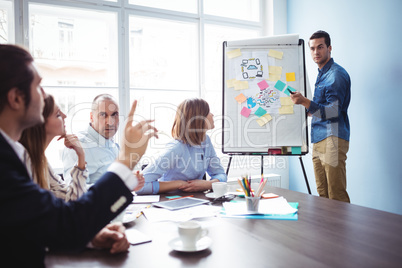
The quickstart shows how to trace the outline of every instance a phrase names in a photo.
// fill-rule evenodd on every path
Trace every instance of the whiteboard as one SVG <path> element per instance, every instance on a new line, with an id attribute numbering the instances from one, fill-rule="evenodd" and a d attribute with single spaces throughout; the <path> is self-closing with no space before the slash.
<path id="1" fill-rule="evenodd" d="M 306 85 L 304 41 L 295 35 L 278 36 L 232 41 L 224 41 L 223 46 L 223 92 L 222 149 L 223 153 L 236 154 L 269 154 L 280 150 L 280 154 L 301 155 L 308 153 L 308 133 L 307 116 L 305 108 L 300 105 L 294 105 L 290 100 L 288 88 L 300 92 L 306 97 Z"/>

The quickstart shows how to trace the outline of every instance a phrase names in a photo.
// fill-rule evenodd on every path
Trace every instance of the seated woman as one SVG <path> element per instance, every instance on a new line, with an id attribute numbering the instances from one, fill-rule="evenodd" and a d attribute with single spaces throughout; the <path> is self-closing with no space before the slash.
<path id="1" fill-rule="evenodd" d="M 168 144 L 166 151 L 151 164 L 146 167 L 143 172 L 145 180 L 145 184 L 143 188 L 135 193 L 140 194 L 152 194 L 163 193 L 178 190 L 189 192 L 193 192 L 204 191 L 212 188 L 212 183 L 220 181 L 224 182 L 227 181 L 227 177 L 209 137 L 206 132 L 214 127 L 213 115 L 210 111 L 208 103 L 204 100 L 200 99 L 187 99 L 179 105 L 172 129 L 172 136 L 176 140 Z M 202 180 L 206 171 L 211 176 L 211 180 Z"/>
<path id="2" fill-rule="evenodd" d="M 24 145 L 28 153 L 24 157 L 28 171 L 35 182 L 42 188 L 52 191 L 55 196 L 66 201 L 78 199 L 87 191 L 86 184 L 88 173 L 86 169 L 85 154 L 77 137 L 71 134 L 66 134 L 64 122 L 66 115 L 62 113 L 51 95 L 47 95 L 45 99 L 45 106 L 42 114 L 45 120 L 45 123 L 24 130 L 20 139 L 20 143 Z M 75 151 L 78 157 L 77 165 L 72 169 L 71 174 L 72 179 L 70 183 L 66 184 L 59 175 L 55 174 L 49 164 L 45 155 L 45 150 L 55 136 L 60 136 L 58 140 L 64 138 L 64 143 L 66 147 Z M 121 222 L 113 222 L 101 229 L 91 241 L 90 247 L 101 248 L 108 248 L 112 254 L 128 251 L 130 244 L 125 234 L 125 228 Z M 137 190 L 144 186 L 144 179 L 137 171 L 136 175 L 138 182 Z"/>
<path id="3" fill-rule="evenodd" d="M 78 199 L 87 190 L 86 185 L 86 181 L 88 177 L 88 172 L 85 167 L 85 153 L 79 141 L 75 135 L 70 134 L 66 134 L 64 122 L 66 115 L 62 112 L 55 102 L 53 96 L 47 95 L 45 99 L 45 106 L 42 114 L 45 120 L 44 124 L 38 125 L 24 130 L 20 139 L 20 143 L 24 145 L 28 153 L 25 163 L 29 172 L 31 172 L 31 176 L 35 182 L 45 189 L 52 191 L 55 196 L 66 201 Z M 59 175 L 55 173 L 49 164 L 45 155 L 45 150 L 55 136 L 60 136 L 59 140 L 63 138 L 65 146 L 74 150 L 78 157 L 78 162 L 71 172 L 72 179 L 70 183 L 66 184 Z"/>

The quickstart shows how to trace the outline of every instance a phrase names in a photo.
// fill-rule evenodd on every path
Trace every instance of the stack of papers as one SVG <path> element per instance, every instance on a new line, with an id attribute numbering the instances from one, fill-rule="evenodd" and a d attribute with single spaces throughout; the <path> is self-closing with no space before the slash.
<path id="1" fill-rule="evenodd" d="M 270 199 L 261 199 L 259 205 L 258 213 L 252 212 L 247 212 L 246 202 L 227 202 L 223 203 L 224 211 L 220 212 L 223 217 L 245 218 L 266 219 L 276 219 L 297 220 L 298 203 L 288 203 L 285 198 L 281 197 Z"/>
<path id="2" fill-rule="evenodd" d="M 160 195 L 134 195 L 132 203 L 138 203 L 136 204 L 144 203 L 148 203 L 159 202 L 160 198 Z"/>

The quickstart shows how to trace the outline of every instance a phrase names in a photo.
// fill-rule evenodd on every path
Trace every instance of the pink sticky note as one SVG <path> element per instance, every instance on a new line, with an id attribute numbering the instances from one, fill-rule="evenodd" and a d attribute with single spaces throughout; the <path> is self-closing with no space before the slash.
<path id="1" fill-rule="evenodd" d="M 269 87 L 268 82 L 267 84 L 266 80 L 264 80 L 260 82 L 259 81 L 258 85 L 260 89 L 261 90 L 265 89 Z"/>
<path id="2" fill-rule="evenodd" d="M 249 116 L 251 112 L 251 110 L 245 107 L 243 107 L 243 109 L 241 111 L 241 115 L 246 116 L 244 117 L 249 117 Z"/>

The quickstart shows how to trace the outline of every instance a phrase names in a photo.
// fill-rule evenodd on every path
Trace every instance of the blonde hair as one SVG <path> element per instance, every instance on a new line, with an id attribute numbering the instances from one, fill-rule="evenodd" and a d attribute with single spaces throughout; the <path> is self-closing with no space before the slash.
<path id="1" fill-rule="evenodd" d="M 205 139 L 207 127 L 206 117 L 207 117 L 210 111 L 208 103 L 204 100 L 199 98 L 192 99 L 188 99 L 182 102 L 178 107 L 172 129 L 172 137 L 183 142 L 183 143 L 191 145 L 200 145 Z"/>
<path id="2" fill-rule="evenodd" d="M 42 114 L 46 122 L 24 130 L 19 141 L 26 149 L 29 155 L 31 161 L 32 167 L 32 175 L 34 179 L 39 186 L 44 189 L 49 189 L 49 183 L 47 175 L 48 164 L 47 163 L 47 159 L 45 155 L 46 143 L 46 134 L 45 125 L 49 117 L 53 114 L 55 105 L 54 99 L 52 95 L 47 95 L 44 101 L 45 103 L 44 109 Z"/>

